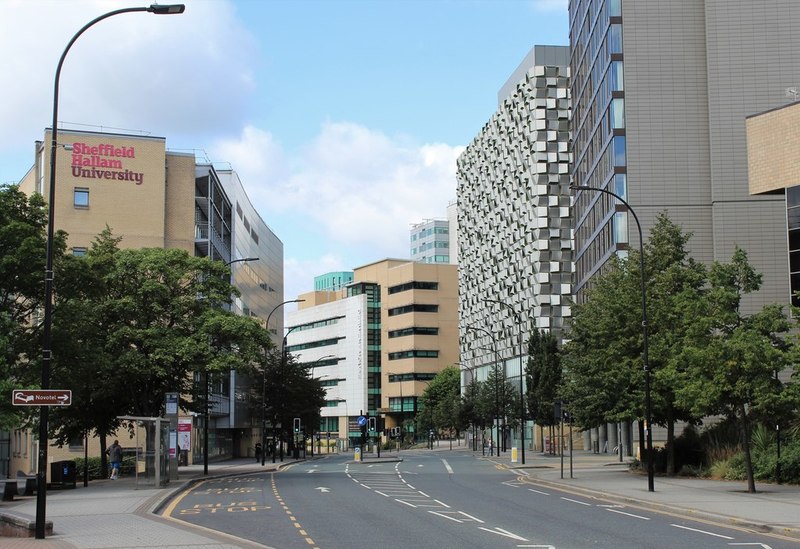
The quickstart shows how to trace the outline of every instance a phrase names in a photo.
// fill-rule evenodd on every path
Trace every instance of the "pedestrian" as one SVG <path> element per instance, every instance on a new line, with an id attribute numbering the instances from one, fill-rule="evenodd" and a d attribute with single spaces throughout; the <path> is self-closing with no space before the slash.
<path id="1" fill-rule="evenodd" d="M 106 453 L 109 457 L 111 469 L 110 479 L 114 480 L 118 479 L 118 475 L 121 467 L 122 455 L 122 449 L 117 439 L 115 440 L 111 446 L 107 449 Z"/>
<path id="2" fill-rule="evenodd" d="M 256 443 L 255 446 L 255 457 L 257 463 L 261 460 L 262 450 L 262 446 L 260 443 Z"/>

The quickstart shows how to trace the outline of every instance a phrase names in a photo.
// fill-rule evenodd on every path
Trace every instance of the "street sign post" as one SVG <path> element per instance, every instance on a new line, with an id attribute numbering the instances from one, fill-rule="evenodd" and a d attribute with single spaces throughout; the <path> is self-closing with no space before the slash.
<path id="1" fill-rule="evenodd" d="M 71 390 L 46 389 L 48 390 L 13 390 L 12 395 L 12 404 L 16 406 L 67 406 L 71 404 Z"/>

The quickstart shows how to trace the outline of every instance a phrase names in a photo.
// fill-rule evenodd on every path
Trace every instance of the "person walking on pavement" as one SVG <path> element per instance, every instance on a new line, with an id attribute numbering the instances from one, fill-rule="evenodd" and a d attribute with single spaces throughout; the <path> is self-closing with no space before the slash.
<path id="1" fill-rule="evenodd" d="M 257 463 L 261 460 L 262 450 L 262 446 L 260 443 L 256 443 L 255 446 L 255 459 Z"/>
<path id="2" fill-rule="evenodd" d="M 111 474 L 110 478 L 113 480 L 117 479 L 121 467 L 122 455 L 122 449 L 117 439 L 113 444 L 108 448 L 106 452 L 110 460 L 111 470 Z"/>

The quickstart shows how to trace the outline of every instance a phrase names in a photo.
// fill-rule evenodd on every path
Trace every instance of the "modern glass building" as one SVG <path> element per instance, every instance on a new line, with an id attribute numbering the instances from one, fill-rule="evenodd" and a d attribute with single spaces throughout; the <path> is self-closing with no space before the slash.
<path id="1" fill-rule="evenodd" d="M 412 225 L 410 233 L 410 244 L 411 260 L 426 263 L 451 263 L 450 238 L 451 229 L 449 220 L 444 219 L 431 219 Z"/>
<path id="2" fill-rule="evenodd" d="M 785 88 L 798 84 L 800 37 L 795 30 L 800 22 L 800 4 L 792 0 L 670 0 L 569 0 L 573 114 L 573 184 L 607 189 L 625 198 L 640 219 L 645 239 L 658 213 L 663 212 L 693 235 L 688 247 L 694 258 L 706 263 L 730 260 L 735 246 L 745 249 L 753 266 L 764 275 L 761 292 L 749 295 L 743 304 L 745 311 L 755 311 L 768 302 L 784 302 L 790 288 L 785 265 L 787 253 L 784 198 L 773 195 L 748 195 L 745 130 L 746 116 L 786 104 Z M 575 276 L 577 300 L 584 300 L 584 291 L 611 256 L 639 248 L 637 225 L 624 206 L 605 193 L 582 190 L 576 194 L 574 210 L 576 250 Z"/>

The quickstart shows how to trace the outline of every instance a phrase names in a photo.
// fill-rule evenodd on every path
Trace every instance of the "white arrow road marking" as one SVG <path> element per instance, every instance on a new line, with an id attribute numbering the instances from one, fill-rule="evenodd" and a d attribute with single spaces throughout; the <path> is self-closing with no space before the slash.
<path id="1" fill-rule="evenodd" d="M 330 492 L 330 489 L 326 487 L 318 487 L 314 489 L 321 491 L 319 492 L 323 493 L 327 493 Z"/>
<path id="2" fill-rule="evenodd" d="M 744 545 L 760 546 L 764 549 L 772 549 L 771 547 L 767 545 L 762 543 L 744 542 L 739 542 L 741 543 L 729 543 L 729 545 L 736 546 L 746 546 Z"/>
<path id="3" fill-rule="evenodd" d="M 317 471 L 313 469 L 309 469 L 308 471 L 307 469 L 307 473 L 313 473 Z"/>
<path id="4" fill-rule="evenodd" d="M 725 539 L 734 539 L 734 538 L 727 536 L 710 532 L 692 528 L 680 525 L 675 524 L 671 524 L 671 526 L 678 528 L 696 532 L 706 534 L 708 535 Z"/>
<path id="5" fill-rule="evenodd" d="M 500 528 L 495 528 L 494 530 L 483 527 L 479 527 L 479 529 L 492 533 L 507 537 L 521 541 L 528 541 L 527 539 Z"/>

